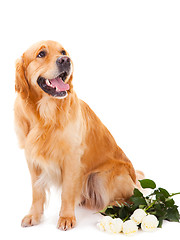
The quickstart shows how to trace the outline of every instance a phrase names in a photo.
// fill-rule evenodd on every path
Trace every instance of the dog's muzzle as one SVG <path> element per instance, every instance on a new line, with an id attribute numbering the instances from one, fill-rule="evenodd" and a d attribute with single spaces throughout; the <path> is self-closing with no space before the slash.
<path id="1" fill-rule="evenodd" d="M 69 79 L 71 72 L 71 60 L 69 57 L 65 56 L 62 56 L 57 58 L 56 63 L 59 71 L 59 75 L 56 77 L 52 79 L 47 79 L 41 76 L 38 77 L 37 82 L 43 91 L 50 95 L 54 97 L 63 98 L 67 97 L 68 93 L 67 92 L 70 88 L 69 84 L 67 83 L 65 83 L 67 79 Z"/>

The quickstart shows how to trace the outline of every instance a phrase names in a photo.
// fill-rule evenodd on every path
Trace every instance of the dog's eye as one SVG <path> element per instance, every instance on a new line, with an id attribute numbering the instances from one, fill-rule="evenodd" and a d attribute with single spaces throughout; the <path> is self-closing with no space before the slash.
<path id="1" fill-rule="evenodd" d="M 37 56 L 38 58 L 42 58 L 46 56 L 46 52 L 44 51 L 40 51 L 38 55 Z"/>
<path id="2" fill-rule="evenodd" d="M 66 55 L 66 51 L 64 50 L 62 50 L 61 53 L 62 55 Z"/>

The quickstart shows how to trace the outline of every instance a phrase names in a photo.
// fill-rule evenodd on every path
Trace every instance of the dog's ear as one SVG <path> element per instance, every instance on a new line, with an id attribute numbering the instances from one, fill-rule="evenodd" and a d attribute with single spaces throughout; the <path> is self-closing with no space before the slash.
<path id="1" fill-rule="evenodd" d="M 21 59 L 17 59 L 16 62 L 16 67 L 15 84 L 15 91 L 16 91 L 20 94 L 23 99 L 24 99 L 28 98 L 29 94 L 29 85 L 25 75 L 25 70 L 23 65 L 24 65 L 22 57 Z"/>

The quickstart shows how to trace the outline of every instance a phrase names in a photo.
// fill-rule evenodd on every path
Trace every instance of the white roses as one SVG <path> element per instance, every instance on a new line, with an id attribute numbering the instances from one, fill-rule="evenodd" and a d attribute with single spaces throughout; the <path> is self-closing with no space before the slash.
<path id="1" fill-rule="evenodd" d="M 143 231 L 152 231 L 156 229 L 159 223 L 159 222 L 155 216 L 153 215 L 147 215 L 147 216 L 143 218 L 142 222 L 141 227 Z"/>
<path id="2" fill-rule="evenodd" d="M 141 209 L 136 209 L 132 215 L 131 214 L 130 220 L 128 220 L 123 223 L 123 222 L 120 218 L 116 218 L 114 219 L 108 216 L 103 217 L 98 223 L 97 225 L 100 230 L 102 231 L 106 231 L 112 233 L 118 233 L 122 232 L 126 235 L 131 235 L 135 234 L 138 230 L 138 226 L 137 225 L 141 224 L 141 227 L 143 231 L 152 231 L 156 229 L 159 223 L 159 222 L 156 217 L 157 216 L 151 215 L 147 215 L 145 211 Z"/>
<path id="3" fill-rule="evenodd" d="M 126 235 L 130 235 L 128 236 L 135 234 L 138 230 L 138 228 L 136 224 L 133 220 L 128 220 L 124 222 L 123 225 L 123 233 Z"/>
<path id="4" fill-rule="evenodd" d="M 136 209 L 132 215 L 131 215 L 130 219 L 133 220 L 138 226 L 141 222 L 142 223 L 143 218 L 147 215 L 145 211 L 142 209 Z"/>
<path id="5" fill-rule="evenodd" d="M 102 231 L 106 231 L 112 233 L 120 233 L 122 230 L 123 222 L 120 218 L 116 218 L 114 219 L 108 216 L 103 217 L 100 221 L 99 221 L 97 225 L 100 230 Z"/>

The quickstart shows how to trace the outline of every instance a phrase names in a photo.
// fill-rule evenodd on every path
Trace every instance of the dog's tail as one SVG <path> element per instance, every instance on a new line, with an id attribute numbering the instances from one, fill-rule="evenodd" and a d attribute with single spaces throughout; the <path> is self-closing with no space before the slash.
<path id="1" fill-rule="evenodd" d="M 136 186 L 141 192 L 142 190 L 142 188 L 140 184 L 139 180 L 141 180 L 145 178 L 145 176 L 143 172 L 139 170 L 137 170 L 135 171 L 136 175 Z"/>

